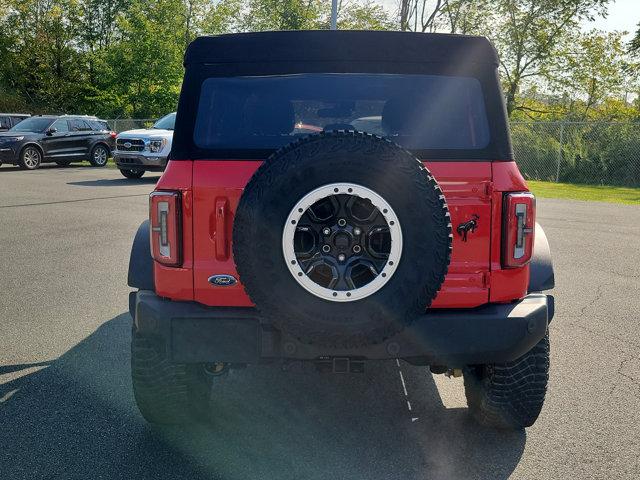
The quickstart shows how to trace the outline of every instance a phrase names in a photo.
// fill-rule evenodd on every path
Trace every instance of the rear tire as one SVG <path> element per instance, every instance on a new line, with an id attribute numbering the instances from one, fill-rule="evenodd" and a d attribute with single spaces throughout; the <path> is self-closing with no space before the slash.
<path id="1" fill-rule="evenodd" d="M 169 425 L 174 424 L 184 424 L 190 422 L 189 409 L 190 373 L 187 364 L 171 364 L 159 339 L 133 331 L 131 347 L 131 373 L 135 400 L 142 415 L 149 423 Z"/>
<path id="2" fill-rule="evenodd" d="M 110 153 L 109 148 L 102 144 L 98 144 L 92 149 L 89 160 L 92 166 L 97 167 L 103 167 L 107 164 Z"/>
<path id="3" fill-rule="evenodd" d="M 121 169 L 120 169 L 121 174 L 125 177 L 131 179 L 137 179 L 141 178 L 144 174 L 144 170 Z"/>
<path id="4" fill-rule="evenodd" d="M 33 145 L 29 145 L 24 148 L 20 154 L 20 160 L 19 164 L 20 168 L 24 169 L 33 170 L 37 169 L 40 165 L 42 161 L 42 153 L 38 148 Z"/>
<path id="5" fill-rule="evenodd" d="M 135 400 L 142 415 L 148 423 L 159 425 L 183 425 L 206 419 L 209 409 L 212 385 L 220 382 L 219 377 L 206 374 L 203 364 L 191 364 L 171 363 L 163 344 L 158 337 L 137 333 L 134 328 L 132 332 L 131 355 L 131 373 Z"/>
<path id="6" fill-rule="evenodd" d="M 476 421 L 485 426 L 496 428 L 517 430 L 533 425 L 540 413 L 544 402 L 549 376 L 549 339 L 548 334 L 531 350 L 516 360 L 502 364 L 472 366 L 464 370 L 465 391 L 470 412 Z"/>

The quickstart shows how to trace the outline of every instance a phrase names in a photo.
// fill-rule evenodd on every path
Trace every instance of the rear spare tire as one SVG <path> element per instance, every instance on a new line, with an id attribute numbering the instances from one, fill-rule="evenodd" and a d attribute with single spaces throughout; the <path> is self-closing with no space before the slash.
<path id="1" fill-rule="evenodd" d="M 423 164 L 410 153 L 391 142 L 369 134 L 351 131 L 319 134 L 294 142 L 272 155 L 255 173 L 245 189 L 236 213 L 233 236 L 234 257 L 241 282 L 262 315 L 281 329 L 304 342 L 333 347 L 354 347 L 381 342 L 398 332 L 425 311 L 440 289 L 448 268 L 452 238 L 449 212 L 440 188 Z"/>

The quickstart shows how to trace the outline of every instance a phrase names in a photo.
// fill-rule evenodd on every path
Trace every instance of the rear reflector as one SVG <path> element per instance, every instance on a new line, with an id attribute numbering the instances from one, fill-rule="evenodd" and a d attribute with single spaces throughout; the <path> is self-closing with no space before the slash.
<path id="1" fill-rule="evenodd" d="M 181 211 L 180 192 L 175 192 L 157 191 L 150 194 L 150 236 L 152 256 L 158 262 L 168 266 L 179 266 L 182 262 L 182 252 Z"/>
<path id="2" fill-rule="evenodd" d="M 533 251 L 535 216 L 535 199 L 534 195 L 528 192 L 522 192 L 520 193 L 510 193 L 505 195 L 504 200 L 503 223 L 502 266 L 505 268 L 516 268 L 526 265 L 531 259 Z"/>

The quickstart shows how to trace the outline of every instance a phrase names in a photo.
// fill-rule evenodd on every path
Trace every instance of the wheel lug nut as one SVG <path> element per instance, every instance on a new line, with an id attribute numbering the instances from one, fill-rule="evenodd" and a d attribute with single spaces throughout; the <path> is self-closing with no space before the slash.
<path id="1" fill-rule="evenodd" d="M 331 248 L 328 244 L 326 244 L 322 246 L 322 250 L 325 254 L 326 253 L 330 252 Z"/>
<path id="2" fill-rule="evenodd" d="M 323 232 L 324 235 L 330 235 L 331 233 L 331 229 L 327 227 L 325 227 L 322 232 Z"/>
<path id="3" fill-rule="evenodd" d="M 347 257 L 343 254 L 339 254 L 338 256 L 338 260 L 341 262 L 344 262 L 346 258 Z"/>
<path id="4" fill-rule="evenodd" d="M 338 223 L 339 226 L 342 227 L 346 226 L 347 222 L 344 218 L 340 218 L 337 223 Z"/>
<path id="5" fill-rule="evenodd" d="M 361 246 L 359 245 L 354 245 L 353 248 L 353 252 L 356 253 L 356 254 L 361 252 Z"/>
<path id="6" fill-rule="evenodd" d="M 355 227 L 353 231 L 354 235 L 360 235 L 361 233 L 361 229 L 359 227 Z"/>

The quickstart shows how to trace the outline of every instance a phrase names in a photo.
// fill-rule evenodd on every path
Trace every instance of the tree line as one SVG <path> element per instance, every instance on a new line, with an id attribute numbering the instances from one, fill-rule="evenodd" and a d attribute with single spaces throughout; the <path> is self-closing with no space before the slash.
<path id="1" fill-rule="evenodd" d="M 186 45 L 199 35 L 247 31 L 309 29 L 328 29 L 330 24 L 331 0 L 4 0 L 0 5 L 0 111 L 26 111 L 32 113 L 88 113 L 107 118 L 156 117 L 175 109 L 183 72 L 182 60 Z M 509 115 L 512 119 L 635 120 L 640 116 L 638 72 L 639 34 L 630 44 L 624 41 L 622 32 L 583 31 L 581 24 L 607 14 L 608 0 L 398 0 L 394 10 L 370 0 L 339 0 L 339 29 L 408 30 L 422 32 L 442 32 L 485 35 L 491 39 L 501 58 L 500 72 Z"/>

